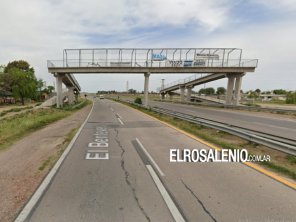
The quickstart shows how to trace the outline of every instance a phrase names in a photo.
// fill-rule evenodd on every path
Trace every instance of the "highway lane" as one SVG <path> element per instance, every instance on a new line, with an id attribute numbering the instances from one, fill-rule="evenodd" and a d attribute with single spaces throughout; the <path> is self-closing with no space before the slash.
<path id="1" fill-rule="evenodd" d="M 146 165 L 151 164 L 158 175 L 161 183 L 170 196 L 178 211 L 186 221 L 247 221 L 272 219 L 277 220 L 296 220 L 295 212 L 296 206 L 296 192 L 274 180 L 242 164 L 236 163 L 169 163 L 169 148 L 202 148 L 209 149 L 206 146 L 165 125 L 121 104 L 106 100 L 95 101 L 94 109 L 87 123 L 83 129 L 74 146 L 46 192 L 32 213 L 28 221 L 174 221 L 173 216 L 167 202 L 163 197 L 155 180 Z M 94 142 L 94 134 L 109 138 L 109 146 L 104 148 L 109 153 L 109 159 L 85 159 L 87 153 L 95 148 L 88 148 L 89 143 Z M 150 154 L 160 171 L 151 162 L 148 156 L 140 152 L 142 146 Z"/>
<path id="2" fill-rule="evenodd" d="M 151 106 L 157 106 L 163 108 L 169 109 L 175 111 L 197 116 L 200 117 L 229 124 L 235 126 L 241 127 L 265 133 L 267 133 L 282 137 L 291 139 L 296 140 L 296 120 L 287 118 L 271 116 L 271 115 L 264 113 L 260 113 L 239 111 L 211 108 L 181 104 L 161 102 L 152 101 L 148 103 Z"/>

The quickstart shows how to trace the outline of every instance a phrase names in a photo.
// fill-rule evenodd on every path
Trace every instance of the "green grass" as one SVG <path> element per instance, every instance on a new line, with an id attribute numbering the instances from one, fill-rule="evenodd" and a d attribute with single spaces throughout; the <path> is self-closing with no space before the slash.
<path id="1" fill-rule="evenodd" d="M 70 115 L 77 110 L 92 102 L 84 101 L 81 105 L 74 107 L 74 105 L 70 106 L 66 109 L 47 108 L 45 109 L 32 110 L 16 115 L 12 117 L 6 118 L 0 121 L 0 151 L 8 147 L 12 144 L 17 140 L 32 132 L 37 130 L 51 123 L 66 117 Z"/>
<path id="2" fill-rule="evenodd" d="M 217 132 L 216 135 L 210 134 L 206 130 L 210 128 L 188 122 L 172 117 L 154 112 L 150 110 L 140 107 L 136 105 L 116 100 L 116 101 L 124 104 L 141 111 L 147 114 L 172 125 L 187 132 L 196 136 L 221 148 L 226 149 L 234 149 L 245 148 L 246 144 L 254 147 L 258 145 L 247 141 L 244 143 L 238 144 L 234 144 L 221 140 L 221 133 L 227 136 L 227 133 L 221 132 Z M 293 179 L 296 180 L 296 172 L 291 169 L 289 169 L 282 165 L 276 164 L 272 162 L 258 162 L 258 164 L 266 167 L 270 169 L 275 172 L 280 173 Z M 296 164 L 296 157 L 291 155 L 287 155 L 287 161 L 291 164 Z M 249 151 L 249 155 L 253 155 L 253 153 Z"/>
<path id="3" fill-rule="evenodd" d="M 260 165 L 266 166 L 267 168 L 271 169 L 276 172 L 281 173 L 295 180 L 296 180 L 296 172 L 295 172 L 284 167 L 279 165 L 277 165 L 271 162 L 260 162 Z"/>
<path id="4" fill-rule="evenodd" d="M 71 111 L 78 110 L 92 103 L 90 100 L 85 99 L 81 99 L 78 103 L 71 105 L 67 105 L 69 104 L 62 106 L 64 107 L 60 108 L 60 110 Z M 55 106 L 54 104 L 53 109 Z"/>
<path id="5" fill-rule="evenodd" d="M 0 113 L 0 117 L 4 116 L 8 113 L 13 112 L 19 112 L 23 110 L 31 109 L 34 107 L 30 106 L 26 106 L 28 107 L 16 108 L 12 108 L 8 110 L 5 110 Z"/>
<path id="6" fill-rule="evenodd" d="M 290 162 L 292 164 L 296 164 L 296 156 L 291 155 L 287 155 L 286 160 L 287 158 L 288 162 Z"/>
<path id="7" fill-rule="evenodd" d="M 52 156 L 50 157 L 44 161 L 40 167 L 39 166 L 38 170 L 42 171 L 50 165 L 52 164 L 52 160 L 54 156 Z"/>

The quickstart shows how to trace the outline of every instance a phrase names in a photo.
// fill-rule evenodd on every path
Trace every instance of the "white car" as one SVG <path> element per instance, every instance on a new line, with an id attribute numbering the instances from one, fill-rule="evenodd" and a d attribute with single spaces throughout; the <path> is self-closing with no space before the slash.
<path id="1" fill-rule="evenodd" d="M 100 99 L 104 99 L 104 95 L 100 95 L 99 97 Z"/>

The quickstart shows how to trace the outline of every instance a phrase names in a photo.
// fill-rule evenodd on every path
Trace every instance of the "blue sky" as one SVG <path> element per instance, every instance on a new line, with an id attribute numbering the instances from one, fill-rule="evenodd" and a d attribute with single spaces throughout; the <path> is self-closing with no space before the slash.
<path id="1" fill-rule="evenodd" d="M 260 88 L 266 90 L 281 88 L 296 90 L 296 75 L 294 65 L 294 53 L 296 49 L 296 2 L 292 0 L 284 0 L 280 1 L 272 0 L 219 0 L 161 0 L 114 0 L 110 1 L 92 0 L 61 0 L 57 1 L 49 0 L 13 0 L 1 2 L 0 25 L 1 29 L 0 42 L 0 65 L 16 59 L 26 59 L 35 68 L 37 77 L 45 79 L 48 84 L 52 84 L 54 80 L 51 74 L 47 73 L 46 59 L 61 59 L 63 48 L 138 47 L 228 47 L 243 48 L 243 58 L 259 58 L 259 66 L 255 73 L 247 74 L 244 78 L 242 87 L 244 90 Z M 142 91 L 144 75 L 105 75 L 77 75 L 78 80 L 84 91 L 111 90 L 125 90 L 126 81 L 129 80 L 130 87 Z M 189 76 L 190 75 L 152 75 L 150 89 L 154 90 L 161 85 L 161 79 L 165 78 L 166 83 Z M 206 85 L 215 87 L 226 86 L 226 80 L 220 80 Z"/>

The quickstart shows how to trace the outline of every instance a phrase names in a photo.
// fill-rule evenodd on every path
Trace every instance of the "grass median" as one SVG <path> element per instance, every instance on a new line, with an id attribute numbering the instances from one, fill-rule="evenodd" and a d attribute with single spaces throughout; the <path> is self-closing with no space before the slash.
<path id="1" fill-rule="evenodd" d="M 227 133 L 214 129 L 206 127 L 196 124 L 192 123 L 162 114 L 157 113 L 151 110 L 143 108 L 139 106 L 125 102 L 116 100 L 113 100 L 124 104 L 143 112 L 160 120 L 168 123 L 178 128 L 198 137 L 219 147 L 225 149 L 247 149 L 250 155 L 270 155 L 272 161 L 268 162 L 255 162 L 258 164 L 274 172 L 292 179 L 296 181 L 296 157 L 267 147 L 262 145 L 257 144 Z"/>
<path id="2" fill-rule="evenodd" d="M 68 105 L 61 109 L 59 109 L 52 107 L 41 109 L 43 108 L 32 110 L 26 111 L 26 112 L 2 119 L 0 122 L 0 151 L 6 149 L 16 141 L 28 134 L 41 128 L 49 124 L 71 115 L 74 112 L 92 103 L 88 100 L 83 100 L 77 104 L 72 105 Z"/>

